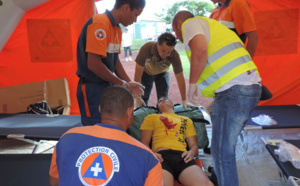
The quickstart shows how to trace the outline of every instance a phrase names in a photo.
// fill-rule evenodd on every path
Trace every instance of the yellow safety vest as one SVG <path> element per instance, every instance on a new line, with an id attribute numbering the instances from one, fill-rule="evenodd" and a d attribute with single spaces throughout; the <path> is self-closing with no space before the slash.
<path id="1" fill-rule="evenodd" d="M 207 21 L 209 25 L 210 35 L 210 40 L 208 44 L 208 57 L 206 66 L 197 82 L 202 93 L 203 97 L 215 97 L 214 91 L 216 90 L 234 78 L 245 72 L 255 69 L 257 72 L 257 69 L 244 45 L 237 35 L 226 27 L 220 23 L 214 20 L 204 17 L 196 17 L 188 19 L 182 24 L 182 31 L 185 24 L 189 21 L 193 19 L 202 19 Z M 186 50 L 186 53 L 190 62 L 191 56 L 191 52 Z M 185 45 L 184 38 L 184 33 L 183 36 L 183 41 Z"/>

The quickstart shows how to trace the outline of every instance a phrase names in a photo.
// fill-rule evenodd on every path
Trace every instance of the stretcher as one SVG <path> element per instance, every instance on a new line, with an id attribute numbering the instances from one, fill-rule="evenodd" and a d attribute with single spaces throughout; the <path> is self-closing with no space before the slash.
<path id="1" fill-rule="evenodd" d="M 76 115 L 56 115 L 34 114 L 0 114 L 0 138 L 6 138 L 20 140 L 30 143 L 34 144 L 35 146 L 32 153 L 36 153 L 37 149 L 41 143 L 47 143 L 48 140 L 59 140 L 60 136 L 68 130 L 73 127 L 82 126 L 80 116 Z"/>
<path id="2" fill-rule="evenodd" d="M 277 129 L 283 129 L 300 128 L 300 106 L 298 105 L 275 105 L 271 106 L 257 106 L 252 112 L 247 122 L 243 132 L 242 132 L 240 136 L 243 146 L 246 160 L 249 164 L 251 161 L 247 153 L 247 147 L 246 140 L 243 139 L 247 137 L 247 132 L 250 130 L 256 130 Z M 259 114 L 263 114 L 268 115 L 274 119 L 277 123 L 277 125 L 263 126 L 257 124 L 250 119 L 254 117 L 261 115 Z"/>
<path id="3" fill-rule="evenodd" d="M 288 162 L 283 162 L 279 160 L 279 156 L 278 155 L 274 153 L 274 150 L 278 148 L 276 144 L 281 140 L 267 140 L 263 138 L 262 137 L 263 142 L 264 142 L 267 149 L 270 154 L 276 163 L 277 165 L 280 178 L 280 181 L 277 181 L 269 180 L 268 184 L 272 185 L 276 184 L 277 185 L 288 185 L 299 186 L 300 184 L 300 169 L 295 168 L 292 164 L 291 162 L 287 161 Z M 284 140 L 286 141 L 289 143 L 290 143 L 299 148 L 300 148 L 300 140 Z"/>

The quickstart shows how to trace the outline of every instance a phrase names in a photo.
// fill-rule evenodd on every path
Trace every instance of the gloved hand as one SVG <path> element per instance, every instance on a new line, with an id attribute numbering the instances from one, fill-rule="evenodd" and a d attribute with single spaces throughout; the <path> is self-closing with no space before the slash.
<path id="1" fill-rule="evenodd" d="M 130 90 L 134 98 L 136 98 L 141 97 L 144 93 L 143 89 L 146 88 L 141 84 L 139 83 L 134 81 L 128 82 L 127 82 L 123 80 L 123 84 L 122 86 Z"/>
<path id="2" fill-rule="evenodd" d="M 136 99 L 135 97 L 136 104 L 136 108 L 138 108 L 142 106 L 146 106 L 145 102 L 144 101 L 141 97 L 137 97 Z"/>
<path id="3" fill-rule="evenodd" d="M 187 101 L 186 100 L 182 100 L 182 104 L 185 110 L 187 109 Z"/>
<path id="4" fill-rule="evenodd" d="M 195 106 L 193 104 L 186 101 L 187 100 L 182 100 L 182 104 L 186 111 L 187 107 L 190 107 Z"/>
<path id="5" fill-rule="evenodd" d="M 194 105 L 198 106 L 201 104 L 198 101 L 199 95 L 199 91 L 200 91 L 197 84 L 195 83 L 191 84 L 189 84 L 188 95 L 188 96 L 190 100 Z"/>

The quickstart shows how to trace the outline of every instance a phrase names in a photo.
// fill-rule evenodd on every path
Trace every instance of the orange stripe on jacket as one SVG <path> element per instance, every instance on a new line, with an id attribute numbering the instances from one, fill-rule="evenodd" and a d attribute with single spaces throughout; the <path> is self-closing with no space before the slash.
<path id="1" fill-rule="evenodd" d="M 81 86 L 84 98 L 84 102 L 85 106 L 86 114 L 87 117 L 91 117 L 91 116 L 88 103 L 87 101 L 86 90 L 85 84 L 81 84 L 83 85 Z"/>
<path id="2" fill-rule="evenodd" d="M 102 127 L 98 125 L 93 125 L 95 126 L 89 126 L 79 127 L 73 128 L 68 131 L 63 135 L 65 135 L 69 133 L 75 133 L 92 136 L 99 138 L 103 138 L 111 140 L 114 140 L 130 144 L 146 150 L 154 155 L 155 158 L 157 156 L 147 147 L 139 141 L 129 135 L 125 132 L 120 130 L 117 130 L 105 127 Z M 95 130 L 95 127 L 101 127 L 101 130 Z"/>

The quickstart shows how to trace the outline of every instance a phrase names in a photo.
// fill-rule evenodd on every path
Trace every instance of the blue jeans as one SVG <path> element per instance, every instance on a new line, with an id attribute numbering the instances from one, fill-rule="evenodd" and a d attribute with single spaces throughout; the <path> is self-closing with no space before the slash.
<path id="1" fill-rule="evenodd" d="M 236 158 L 235 149 L 238 138 L 246 123 L 253 109 L 255 108 L 259 101 L 261 93 L 261 86 L 257 84 L 251 85 L 236 85 L 226 90 L 216 94 L 214 103 L 210 113 L 211 114 L 212 128 L 212 142 L 211 149 L 213 160 L 214 168 L 218 180 L 219 186 L 239 186 L 238 178 L 236 162 Z"/>
<path id="2" fill-rule="evenodd" d="M 168 98 L 169 82 L 169 73 L 163 73 L 155 75 L 150 75 L 144 72 L 143 71 L 141 82 L 141 84 L 145 86 L 144 93 L 144 94 L 142 97 L 147 106 L 149 100 L 153 85 L 153 82 L 155 82 L 156 89 L 157 95 L 157 99 L 164 97 Z"/>
<path id="3" fill-rule="evenodd" d="M 125 57 L 127 57 L 127 51 L 129 51 L 129 56 L 132 56 L 132 53 L 131 46 L 127 46 L 129 47 L 124 47 Z"/>

